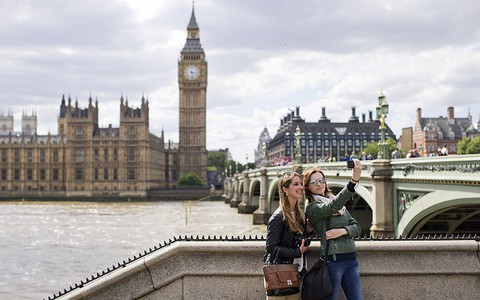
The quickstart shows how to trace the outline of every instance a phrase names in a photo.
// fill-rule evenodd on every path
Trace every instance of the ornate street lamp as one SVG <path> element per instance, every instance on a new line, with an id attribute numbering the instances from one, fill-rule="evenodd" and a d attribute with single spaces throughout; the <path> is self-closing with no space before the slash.
<path id="1" fill-rule="evenodd" d="M 301 136 L 301 131 L 298 124 L 294 134 L 294 135 L 296 139 L 296 147 L 295 161 L 297 164 L 301 164 L 302 163 L 301 150 L 300 140 Z"/>
<path id="2" fill-rule="evenodd" d="M 384 92 L 382 90 L 378 99 L 378 105 L 376 108 L 376 114 L 379 119 L 380 119 L 381 123 L 379 129 L 380 127 L 381 133 L 381 139 L 379 144 L 378 145 L 378 159 L 387 159 L 391 158 L 389 156 L 388 145 L 385 139 L 385 129 L 386 131 L 385 119 L 389 111 L 389 106 L 386 100 L 386 96 L 382 93 Z"/>

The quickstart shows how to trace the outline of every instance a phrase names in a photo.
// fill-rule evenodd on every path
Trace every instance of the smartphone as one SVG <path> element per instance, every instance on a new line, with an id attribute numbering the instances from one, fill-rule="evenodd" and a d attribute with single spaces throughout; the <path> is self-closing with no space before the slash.
<path id="1" fill-rule="evenodd" d="M 355 165 L 353 160 L 349 160 L 348 162 L 347 160 L 347 168 L 353 169 L 354 168 L 354 164 Z"/>

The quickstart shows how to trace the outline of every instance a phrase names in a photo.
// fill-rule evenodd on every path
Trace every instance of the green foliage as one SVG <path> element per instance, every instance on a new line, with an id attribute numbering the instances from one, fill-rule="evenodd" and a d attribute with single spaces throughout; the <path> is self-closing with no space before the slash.
<path id="1" fill-rule="evenodd" d="M 393 139 L 389 137 L 389 138 L 386 139 L 386 141 L 388 145 L 388 150 L 389 148 L 388 152 L 390 156 L 391 154 L 397 147 L 397 142 Z"/>
<path id="2" fill-rule="evenodd" d="M 203 180 L 200 176 L 193 172 L 187 172 L 187 173 L 180 177 L 179 181 L 178 182 L 179 187 L 203 187 L 205 184 Z"/>
<path id="3" fill-rule="evenodd" d="M 364 150 L 367 155 L 370 154 L 372 154 L 375 159 L 378 155 L 378 143 L 374 142 L 375 143 L 367 143 L 367 145 Z"/>
<path id="4" fill-rule="evenodd" d="M 210 167 L 215 167 L 217 172 L 218 171 L 222 171 L 225 169 L 226 165 L 226 156 L 225 152 L 221 151 L 216 151 L 218 152 L 209 152 L 207 158 L 208 161 L 207 164 Z"/>
<path id="5" fill-rule="evenodd" d="M 461 155 L 464 154 L 479 154 L 480 152 L 480 137 L 471 138 L 469 137 L 470 138 L 465 138 L 458 142 L 457 147 L 457 153 Z"/>
<path id="6" fill-rule="evenodd" d="M 378 156 L 378 142 L 373 142 L 375 143 L 367 143 L 367 145 L 364 150 L 364 152 L 367 154 L 365 155 L 372 154 L 376 159 Z M 389 156 L 397 147 L 397 143 L 394 139 L 390 138 L 388 138 L 387 137 L 386 142 L 388 145 L 388 150 Z"/>

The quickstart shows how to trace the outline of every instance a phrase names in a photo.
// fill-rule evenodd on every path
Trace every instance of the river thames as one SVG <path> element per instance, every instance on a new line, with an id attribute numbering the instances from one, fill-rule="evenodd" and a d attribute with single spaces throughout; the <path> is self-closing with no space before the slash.
<path id="1" fill-rule="evenodd" d="M 253 225 L 253 216 L 249 214 L 238 214 L 236 209 L 221 201 L 161 201 L 157 202 L 106 203 L 90 202 L 0 202 L 0 299 L 45 299 L 72 285 L 115 264 L 174 237 L 187 235 L 200 236 L 244 236 L 266 235 L 266 225 Z"/>

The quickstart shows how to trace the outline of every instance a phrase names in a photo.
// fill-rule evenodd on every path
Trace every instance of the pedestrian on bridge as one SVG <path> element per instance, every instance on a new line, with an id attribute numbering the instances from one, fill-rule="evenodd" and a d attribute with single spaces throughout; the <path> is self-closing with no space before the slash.
<path id="1" fill-rule="evenodd" d="M 321 238 L 321 256 L 324 257 L 326 250 L 327 240 L 329 241 L 328 248 L 327 264 L 332 284 L 333 291 L 328 300 L 336 300 L 339 298 L 340 290 L 342 287 L 347 300 L 361 300 L 362 298 L 360 279 L 355 243 L 353 239 L 361 234 L 361 228 L 357 221 L 353 218 L 344 206 L 355 194 L 355 190 L 358 186 L 361 175 L 361 162 L 354 158 L 354 166 L 351 178 L 344 188 L 335 196 L 329 188 L 324 174 L 319 167 L 314 167 L 307 170 L 303 180 L 308 204 L 306 208 L 306 215 L 307 221 L 313 228 L 315 235 Z M 327 231 L 325 219 L 330 218 L 330 225 Z"/>
<path id="2" fill-rule="evenodd" d="M 300 272 L 303 265 L 303 254 L 308 248 L 303 237 L 303 233 L 305 226 L 305 219 L 304 214 L 299 206 L 299 200 L 303 197 L 304 189 L 301 175 L 296 172 L 285 172 L 278 182 L 279 202 L 279 206 L 270 218 L 267 225 L 266 252 L 264 258 L 265 262 L 280 264 L 287 264 L 298 263 Z M 267 291 L 267 300 L 275 299 L 288 300 L 296 300 L 300 299 L 300 291 L 297 286 L 296 288 L 279 289 Z"/>

